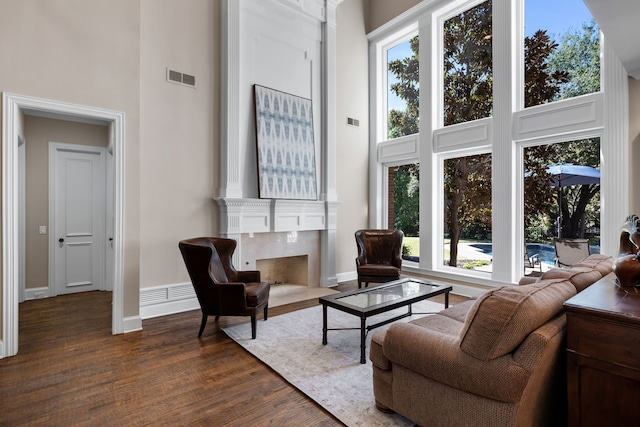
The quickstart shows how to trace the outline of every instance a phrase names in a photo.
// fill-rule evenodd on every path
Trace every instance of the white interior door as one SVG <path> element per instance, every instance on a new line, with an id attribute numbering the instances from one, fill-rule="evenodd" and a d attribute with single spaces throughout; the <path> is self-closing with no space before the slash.
<path id="1" fill-rule="evenodd" d="M 68 144 L 50 143 L 50 225 L 52 229 L 50 235 L 50 288 L 57 295 L 102 289 L 105 275 L 105 157 L 105 148 Z"/>

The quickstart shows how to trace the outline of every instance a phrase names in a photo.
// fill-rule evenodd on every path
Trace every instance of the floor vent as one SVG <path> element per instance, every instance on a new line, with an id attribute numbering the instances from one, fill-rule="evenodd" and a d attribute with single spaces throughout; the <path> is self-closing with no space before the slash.
<path id="1" fill-rule="evenodd" d="M 177 71 L 171 70 L 167 68 L 167 81 L 181 84 L 193 87 L 195 87 L 195 76 L 182 73 Z"/>

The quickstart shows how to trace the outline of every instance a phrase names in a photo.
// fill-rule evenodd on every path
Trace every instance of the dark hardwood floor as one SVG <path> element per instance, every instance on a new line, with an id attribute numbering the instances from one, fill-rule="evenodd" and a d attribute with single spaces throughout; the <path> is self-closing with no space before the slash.
<path id="1" fill-rule="evenodd" d="M 339 421 L 226 336 L 221 327 L 250 320 L 242 317 L 224 317 L 217 323 L 211 318 L 200 340 L 197 335 L 201 316 L 199 310 L 145 320 L 142 331 L 111 336 L 111 292 L 89 292 L 24 302 L 19 309 L 20 323 L 18 355 L 0 360 L 0 426 L 139 426 L 143 425 L 272 426 L 331 426 L 342 425 Z M 317 299 L 269 309 L 269 317 L 316 305 Z M 354 281 L 339 285 L 338 290 L 351 290 L 357 287 Z M 466 299 L 452 295 L 450 304 Z"/>

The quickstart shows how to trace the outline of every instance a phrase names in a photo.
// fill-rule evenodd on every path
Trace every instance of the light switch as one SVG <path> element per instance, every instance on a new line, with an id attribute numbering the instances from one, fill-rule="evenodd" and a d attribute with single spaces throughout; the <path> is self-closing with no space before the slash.
<path id="1" fill-rule="evenodd" d="M 46 228 L 46 226 L 39 226 L 39 234 L 41 235 L 45 235 L 47 233 Z"/>

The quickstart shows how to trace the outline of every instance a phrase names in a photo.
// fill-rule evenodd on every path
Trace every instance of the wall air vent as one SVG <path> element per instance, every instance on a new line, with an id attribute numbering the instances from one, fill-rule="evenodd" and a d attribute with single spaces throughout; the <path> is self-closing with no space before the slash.
<path id="1" fill-rule="evenodd" d="M 182 83 L 187 85 L 194 86 L 195 86 L 195 76 L 192 76 L 187 74 L 183 74 L 182 77 Z"/>
<path id="2" fill-rule="evenodd" d="M 167 81 L 185 85 L 195 87 L 195 76 L 182 73 L 178 71 L 170 70 L 172 69 L 167 68 Z"/>
<path id="3" fill-rule="evenodd" d="M 359 120 L 354 118 L 348 117 L 347 118 L 347 125 L 355 127 L 359 127 Z"/>

